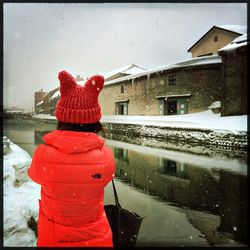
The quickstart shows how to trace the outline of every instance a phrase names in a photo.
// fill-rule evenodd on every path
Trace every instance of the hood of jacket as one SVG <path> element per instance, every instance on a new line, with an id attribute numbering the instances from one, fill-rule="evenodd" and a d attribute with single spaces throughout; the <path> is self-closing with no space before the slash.
<path id="1" fill-rule="evenodd" d="M 53 131 L 48 133 L 43 136 L 43 140 L 46 144 L 51 146 L 65 153 L 71 154 L 80 153 L 86 152 L 95 149 L 102 148 L 104 145 L 104 140 L 95 133 L 91 132 L 79 132 L 63 130 L 55 130 Z"/>

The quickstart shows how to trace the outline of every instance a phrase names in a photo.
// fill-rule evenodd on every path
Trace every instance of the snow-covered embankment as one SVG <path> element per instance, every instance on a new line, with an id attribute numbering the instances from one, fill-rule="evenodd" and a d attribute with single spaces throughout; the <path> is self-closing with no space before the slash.
<path id="1" fill-rule="evenodd" d="M 40 199 L 40 186 L 32 181 L 26 173 L 31 161 L 30 155 L 18 146 L 10 141 L 7 137 L 3 137 L 4 152 L 3 171 L 3 191 L 4 195 L 3 199 L 4 211 L 3 209 L 4 221 L 4 246 L 8 247 L 12 246 L 16 247 L 25 246 L 36 246 L 36 236 L 35 231 L 30 228 L 35 228 L 38 215 L 38 199 Z"/>

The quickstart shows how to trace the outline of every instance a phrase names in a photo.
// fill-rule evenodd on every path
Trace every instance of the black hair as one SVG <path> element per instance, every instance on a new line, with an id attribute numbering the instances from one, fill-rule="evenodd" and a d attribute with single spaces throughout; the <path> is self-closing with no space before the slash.
<path id="1" fill-rule="evenodd" d="M 57 125 L 57 129 L 60 130 L 66 130 L 80 132 L 92 132 L 97 133 L 101 132 L 103 137 L 106 137 L 106 132 L 104 127 L 100 121 L 96 122 L 98 123 L 84 124 L 79 124 L 67 123 L 59 121 L 58 121 Z"/>

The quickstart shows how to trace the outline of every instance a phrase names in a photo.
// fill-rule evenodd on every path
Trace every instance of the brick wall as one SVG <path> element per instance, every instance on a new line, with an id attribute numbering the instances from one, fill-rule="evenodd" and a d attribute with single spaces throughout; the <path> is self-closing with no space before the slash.
<path id="1" fill-rule="evenodd" d="M 103 114 L 110 115 L 115 115 L 115 103 L 116 101 L 129 99 L 128 108 L 128 115 L 159 115 L 159 102 L 156 96 L 165 95 L 184 94 L 191 93 L 191 95 L 188 99 L 188 113 L 203 111 L 213 102 L 221 99 L 221 65 L 220 63 L 214 64 L 184 67 L 182 68 L 168 70 L 154 73 L 149 76 L 143 76 L 133 80 L 129 80 L 108 85 L 105 85 L 99 97 L 99 99 L 102 109 Z M 168 83 L 169 75 L 176 75 L 176 85 L 170 86 Z M 122 84 L 124 84 L 124 93 L 121 93 L 120 89 Z"/>
<path id="2" fill-rule="evenodd" d="M 222 57 L 223 67 L 222 72 L 224 80 L 223 81 L 222 101 L 221 114 L 222 116 L 235 115 L 243 115 L 247 114 L 247 55 L 246 50 L 247 52 L 247 45 L 236 50 L 225 52 L 221 53 Z"/>

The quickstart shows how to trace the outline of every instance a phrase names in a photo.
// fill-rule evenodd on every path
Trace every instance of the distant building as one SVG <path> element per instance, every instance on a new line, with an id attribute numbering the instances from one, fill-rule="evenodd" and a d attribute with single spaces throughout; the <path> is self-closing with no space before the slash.
<path id="1" fill-rule="evenodd" d="M 42 88 L 40 91 L 35 92 L 34 97 L 34 103 L 35 109 L 34 107 L 35 113 L 38 113 L 42 111 L 43 113 L 43 108 L 42 104 L 44 95 L 48 93 L 46 92 L 44 92 Z"/>
<path id="2" fill-rule="evenodd" d="M 135 64 L 131 64 L 126 66 L 107 72 L 102 74 L 104 76 L 105 80 L 105 81 L 109 81 L 120 78 L 122 77 L 131 75 L 144 72 L 146 71 L 146 68 L 139 66 Z"/>
<path id="3" fill-rule="evenodd" d="M 50 96 L 49 101 L 50 108 L 49 113 L 50 115 L 54 115 L 55 110 L 58 99 L 59 101 L 60 95 L 60 91 L 59 87 L 58 87 L 54 89 Z"/>
<path id="4" fill-rule="evenodd" d="M 225 25 L 221 26 L 214 26 L 207 32 L 193 45 L 187 50 L 192 53 L 192 57 L 196 57 L 212 55 L 218 55 L 217 51 L 231 42 L 236 38 L 242 35 L 243 34 L 247 33 L 247 27 L 242 25 Z"/>
<path id="5" fill-rule="evenodd" d="M 84 79 L 79 75 L 78 74 L 75 78 L 76 81 L 83 81 Z"/>
<path id="6" fill-rule="evenodd" d="M 44 114 L 52 114 L 53 116 L 53 107 L 51 105 L 51 98 L 54 94 L 55 93 L 59 91 L 59 87 L 55 88 L 47 93 L 44 97 L 43 99 L 44 107 Z"/>

